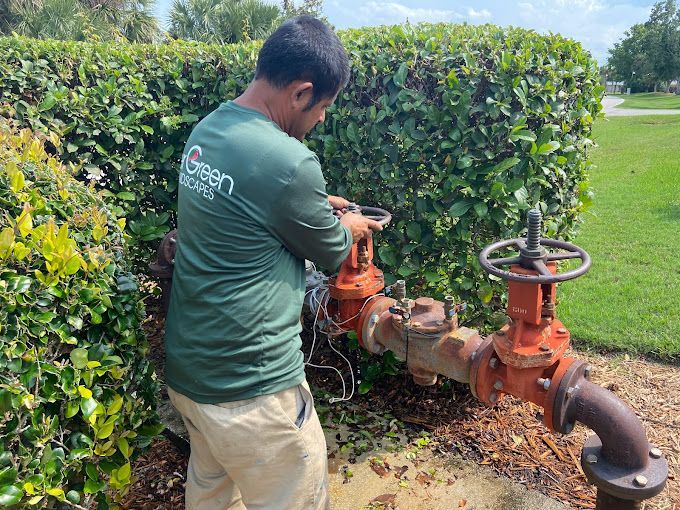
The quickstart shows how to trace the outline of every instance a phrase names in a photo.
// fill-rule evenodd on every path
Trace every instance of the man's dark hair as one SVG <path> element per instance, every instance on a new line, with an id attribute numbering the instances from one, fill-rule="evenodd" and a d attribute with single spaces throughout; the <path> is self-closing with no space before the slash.
<path id="1" fill-rule="evenodd" d="M 297 80 L 310 81 L 313 85 L 313 94 L 307 110 L 323 99 L 332 97 L 347 84 L 349 77 L 349 60 L 343 45 L 330 27 L 321 21 L 306 14 L 288 20 L 281 25 L 265 42 L 259 53 L 255 76 L 256 79 L 264 79 L 276 87 L 282 88 Z"/>

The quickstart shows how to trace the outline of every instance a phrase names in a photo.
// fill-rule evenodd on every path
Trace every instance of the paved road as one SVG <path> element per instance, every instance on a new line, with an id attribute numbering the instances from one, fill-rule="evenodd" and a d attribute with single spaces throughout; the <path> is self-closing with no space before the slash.
<path id="1" fill-rule="evenodd" d="M 621 108 L 615 107 L 625 102 L 624 98 L 605 96 L 602 101 L 604 111 L 606 116 L 630 116 L 653 115 L 680 115 L 680 109 L 641 109 Z"/>

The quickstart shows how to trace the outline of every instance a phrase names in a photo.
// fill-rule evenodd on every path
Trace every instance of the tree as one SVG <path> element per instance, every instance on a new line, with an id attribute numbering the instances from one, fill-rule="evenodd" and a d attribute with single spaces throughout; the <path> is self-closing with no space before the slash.
<path id="1" fill-rule="evenodd" d="M 0 34 L 10 34 L 14 32 L 31 37 L 70 40 L 81 40 L 95 38 L 107 40 L 113 39 L 128 40 L 135 42 L 153 42 L 159 34 L 157 20 L 152 12 L 154 0 L 0 0 Z"/>
<path id="2" fill-rule="evenodd" d="M 651 12 L 649 20 L 644 23 L 634 25 L 626 32 L 623 40 L 615 44 L 614 48 L 610 50 L 608 66 L 613 69 L 615 77 L 626 81 L 634 87 L 653 88 L 660 82 L 665 82 L 668 88 L 672 79 L 680 76 L 680 11 L 677 7 L 675 0 L 663 0 L 655 4 Z"/>
<path id="3" fill-rule="evenodd" d="M 284 16 L 288 18 L 304 14 L 313 16 L 320 19 L 325 19 L 322 14 L 323 8 L 323 0 L 303 0 L 298 8 L 297 6 L 296 8 L 294 0 L 283 0 L 282 5 Z"/>
<path id="4" fill-rule="evenodd" d="M 673 78 L 680 76 L 680 13 L 674 0 L 665 0 L 654 5 L 649 20 L 645 24 L 647 28 L 647 53 L 652 67 L 657 77 L 662 81 L 666 81 L 668 86 Z"/>
<path id="5" fill-rule="evenodd" d="M 221 44 L 238 42 L 247 39 L 264 38 L 275 29 L 282 15 L 281 9 L 276 5 L 268 4 L 258 0 L 175 0 L 170 11 L 170 33 L 173 37 Z"/>

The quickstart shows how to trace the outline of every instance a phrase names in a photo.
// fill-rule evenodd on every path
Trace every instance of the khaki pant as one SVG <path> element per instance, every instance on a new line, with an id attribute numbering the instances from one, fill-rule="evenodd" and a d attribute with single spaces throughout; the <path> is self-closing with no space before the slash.
<path id="1" fill-rule="evenodd" d="M 327 491 L 328 484 L 326 443 L 308 385 L 305 381 L 301 385 L 276 393 L 245 400 L 214 405 L 198 403 L 168 388 L 168 393 L 173 404 L 182 415 L 190 436 L 191 450 L 185 494 L 186 510 L 326 510 L 330 508 Z"/>

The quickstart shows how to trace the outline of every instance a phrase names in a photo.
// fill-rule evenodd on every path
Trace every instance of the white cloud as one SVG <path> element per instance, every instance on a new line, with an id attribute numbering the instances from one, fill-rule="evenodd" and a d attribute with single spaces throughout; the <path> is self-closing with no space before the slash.
<path id="1" fill-rule="evenodd" d="M 624 33 L 632 24 L 642 22 L 648 17 L 649 7 L 634 4 L 625 0 L 613 0 L 609 3 L 605 0 L 527 0 L 517 3 L 516 13 L 508 10 L 490 21 L 503 25 L 510 24 L 531 28 L 543 33 L 554 32 L 581 42 L 585 48 L 591 52 L 601 65 L 606 63 L 609 48 L 622 37 Z"/>
<path id="2" fill-rule="evenodd" d="M 352 2 L 333 0 L 327 5 L 332 8 L 328 10 L 338 12 L 344 17 L 348 17 L 348 26 L 396 24 L 408 21 L 412 23 L 425 22 L 462 22 L 466 20 L 473 21 L 492 17 L 488 9 L 477 10 L 471 7 L 460 10 L 434 7 L 410 6 L 400 2 L 372 0 L 360 5 L 351 6 Z"/>
<path id="3" fill-rule="evenodd" d="M 429 8 L 415 7 L 409 7 L 396 2 L 370 1 L 353 11 L 359 18 L 366 23 L 375 24 L 386 24 L 403 22 L 407 20 L 414 23 L 421 22 L 452 21 L 461 17 L 455 10 Z"/>
<path id="4" fill-rule="evenodd" d="M 491 16 L 491 12 L 487 9 L 483 9 L 477 12 L 474 8 L 470 7 L 469 7 L 467 11 L 467 14 L 469 18 L 475 19 L 490 18 Z"/>

